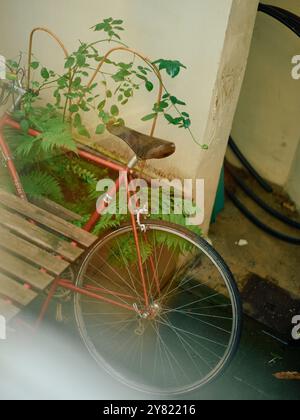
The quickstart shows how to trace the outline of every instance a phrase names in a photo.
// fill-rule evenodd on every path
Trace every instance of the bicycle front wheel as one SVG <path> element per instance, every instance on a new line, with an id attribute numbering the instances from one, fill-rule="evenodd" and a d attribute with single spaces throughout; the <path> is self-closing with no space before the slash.
<path id="1" fill-rule="evenodd" d="M 74 302 L 76 320 L 82 338 L 88 350 L 98 363 L 117 379 L 136 389 L 162 395 L 176 395 L 189 392 L 209 383 L 221 374 L 233 358 L 239 342 L 241 327 L 241 306 L 238 291 L 231 272 L 218 254 L 205 240 L 183 228 L 162 222 L 146 222 L 147 231 L 138 233 L 144 276 L 140 272 L 132 227 L 128 225 L 122 227 L 101 239 L 86 257 L 77 279 L 77 287 L 89 291 L 87 295 L 76 293 Z"/>

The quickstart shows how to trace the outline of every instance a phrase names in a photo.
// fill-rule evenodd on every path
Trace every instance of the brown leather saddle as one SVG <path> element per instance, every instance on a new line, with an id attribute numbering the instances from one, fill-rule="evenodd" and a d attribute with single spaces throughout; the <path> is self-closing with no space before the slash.
<path id="1" fill-rule="evenodd" d="M 126 127 L 109 124 L 107 127 L 108 131 L 112 134 L 126 142 L 128 146 L 132 149 L 139 159 L 143 160 L 156 159 L 160 159 L 165 158 L 171 155 L 175 152 L 176 148 L 175 144 L 171 142 L 155 138 L 141 133 Z"/>

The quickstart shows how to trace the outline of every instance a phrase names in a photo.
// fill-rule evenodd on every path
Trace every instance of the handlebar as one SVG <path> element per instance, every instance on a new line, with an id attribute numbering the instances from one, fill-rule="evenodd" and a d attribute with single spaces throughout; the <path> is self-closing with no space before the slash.
<path id="1" fill-rule="evenodd" d="M 13 104 L 10 111 L 14 111 L 19 104 L 22 98 L 25 95 L 26 91 L 22 86 L 18 74 L 14 73 L 10 73 L 6 72 L 5 79 L 0 79 L 0 106 L 5 106 L 9 101 L 11 97 L 13 101 Z"/>

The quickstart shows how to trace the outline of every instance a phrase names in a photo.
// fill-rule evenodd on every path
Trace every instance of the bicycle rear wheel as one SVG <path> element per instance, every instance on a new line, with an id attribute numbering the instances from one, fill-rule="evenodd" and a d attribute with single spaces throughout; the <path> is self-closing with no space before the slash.
<path id="1" fill-rule="evenodd" d="M 86 257 L 77 279 L 77 287 L 90 291 L 102 297 L 87 296 L 77 293 L 74 299 L 75 315 L 80 334 L 88 350 L 98 363 L 117 379 L 138 390 L 163 395 L 177 395 L 189 392 L 209 383 L 220 375 L 231 361 L 237 349 L 240 338 L 242 313 L 239 295 L 233 276 L 223 260 L 205 240 L 187 230 L 177 226 L 159 222 L 146 222 L 147 233 L 138 232 L 149 301 L 146 305 L 143 286 L 139 270 L 133 233 L 131 225 L 124 226 L 101 239 Z"/>

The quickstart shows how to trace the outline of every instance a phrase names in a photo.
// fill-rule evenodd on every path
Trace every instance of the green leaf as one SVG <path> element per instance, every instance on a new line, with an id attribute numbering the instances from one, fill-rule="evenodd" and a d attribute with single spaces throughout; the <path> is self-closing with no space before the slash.
<path id="1" fill-rule="evenodd" d="M 46 68 L 42 68 L 41 73 L 42 78 L 46 80 L 48 80 L 50 76 L 49 72 Z"/>
<path id="2" fill-rule="evenodd" d="M 104 109 L 102 108 L 104 108 L 106 104 L 106 100 L 104 100 L 100 102 L 98 106 L 98 110 L 100 111 Z"/>
<path id="3" fill-rule="evenodd" d="M 40 85 L 40 83 L 36 81 L 33 81 L 32 83 L 32 87 L 33 87 L 37 89 L 39 89 Z"/>
<path id="4" fill-rule="evenodd" d="M 81 109 L 85 112 L 91 111 L 90 110 L 90 109 L 87 105 L 85 100 L 82 100 L 79 105 L 80 109 Z"/>
<path id="5" fill-rule="evenodd" d="M 120 40 L 121 40 L 121 38 L 118 34 L 114 33 L 113 32 L 111 36 L 116 38 Z"/>
<path id="6" fill-rule="evenodd" d="M 111 114 L 116 117 L 117 116 L 119 115 L 119 108 L 115 105 L 114 104 L 111 108 Z"/>
<path id="7" fill-rule="evenodd" d="M 72 85 L 72 86 L 74 89 L 78 89 L 80 86 L 82 81 L 81 77 L 76 77 Z"/>
<path id="8" fill-rule="evenodd" d="M 185 68 L 186 70 L 186 66 L 185 66 L 177 60 L 167 60 L 161 59 L 156 61 L 152 64 L 158 65 L 159 66 L 159 70 L 166 70 L 167 74 L 168 74 L 173 78 L 175 78 L 180 72 L 181 68 Z"/>
<path id="9" fill-rule="evenodd" d="M 81 117 L 79 113 L 77 113 L 74 118 L 74 123 L 73 123 L 75 128 L 77 128 L 81 126 L 82 124 L 82 122 Z"/>
<path id="10" fill-rule="evenodd" d="M 59 89 L 56 89 L 53 94 L 53 95 L 56 99 L 56 101 L 55 106 L 59 106 L 61 102 L 61 95 Z"/>
<path id="11" fill-rule="evenodd" d="M 72 113 L 75 113 L 79 111 L 79 106 L 75 104 L 74 104 L 69 107 L 69 111 Z"/>
<path id="12" fill-rule="evenodd" d="M 89 89 L 88 89 L 91 93 L 98 85 L 98 83 L 93 83 Z"/>
<path id="13" fill-rule="evenodd" d="M 189 118 L 191 116 L 186 112 L 182 112 L 182 115 L 185 117 Z"/>
<path id="14" fill-rule="evenodd" d="M 60 186 L 58 181 L 54 177 L 47 173 L 35 170 L 29 174 L 25 175 L 21 177 L 22 183 L 27 194 L 31 197 L 47 197 L 53 200 L 59 201 L 63 201 L 63 194 Z"/>
<path id="15" fill-rule="evenodd" d="M 75 58 L 71 56 L 69 57 L 68 57 L 65 63 L 65 68 L 68 69 L 72 68 L 74 66 L 75 62 Z"/>
<path id="16" fill-rule="evenodd" d="M 101 111 L 99 114 L 99 116 L 102 120 L 104 124 L 107 124 L 110 120 L 111 119 L 109 114 L 104 111 Z"/>
<path id="17" fill-rule="evenodd" d="M 180 105 L 185 106 L 186 104 L 186 103 L 180 100 L 174 96 L 171 96 L 170 99 L 173 105 Z"/>
<path id="18" fill-rule="evenodd" d="M 128 89 L 124 92 L 124 96 L 127 98 L 130 98 L 133 94 L 133 92 L 131 88 L 129 89 Z"/>
<path id="19" fill-rule="evenodd" d="M 115 25 L 119 25 L 123 24 L 124 21 L 122 20 L 113 20 L 112 24 Z"/>
<path id="20" fill-rule="evenodd" d="M 170 115 L 168 114 L 164 114 L 165 119 L 171 124 L 174 124 L 174 118 Z"/>
<path id="21" fill-rule="evenodd" d="M 136 74 L 137 77 L 142 80 L 146 82 L 147 82 L 147 79 L 144 75 Z"/>
<path id="22" fill-rule="evenodd" d="M 87 127 L 82 126 L 81 125 L 78 129 L 79 136 L 80 135 L 84 137 L 91 138 L 89 131 L 85 128 Z"/>
<path id="23" fill-rule="evenodd" d="M 60 78 L 57 82 L 57 83 L 59 87 L 59 88 L 63 89 L 67 87 L 68 83 L 67 78 L 63 76 L 63 77 Z"/>
<path id="24" fill-rule="evenodd" d="M 113 94 L 112 94 L 111 90 L 107 90 L 106 93 L 107 98 L 112 98 Z"/>
<path id="25" fill-rule="evenodd" d="M 174 123 L 175 125 L 179 125 L 179 124 L 183 123 L 184 119 L 183 117 L 177 117 L 179 118 L 174 118 Z"/>
<path id="26" fill-rule="evenodd" d="M 40 63 L 39 65 L 39 62 L 32 62 L 31 64 L 31 68 L 35 70 L 39 67 Z"/>
<path id="27" fill-rule="evenodd" d="M 96 129 L 96 134 L 101 135 L 104 133 L 106 128 L 104 124 L 99 124 Z"/>
<path id="28" fill-rule="evenodd" d="M 189 119 L 185 119 L 183 123 L 183 127 L 187 129 L 190 128 L 191 124 L 191 120 Z"/>
<path id="29" fill-rule="evenodd" d="M 38 141 L 37 138 L 28 135 L 24 135 L 24 133 L 20 132 L 21 135 L 20 142 L 14 152 L 15 155 L 18 160 L 21 159 L 21 160 L 26 162 L 26 157 L 30 156 L 32 151 L 35 153 L 34 149 Z"/>
<path id="30" fill-rule="evenodd" d="M 86 59 L 85 55 L 80 53 L 81 54 L 77 54 L 76 57 L 76 61 L 78 66 L 80 67 L 84 67 L 86 63 Z"/>
<path id="31" fill-rule="evenodd" d="M 20 124 L 22 131 L 26 134 L 27 134 L 30 127 L 30 124 L 28 120 L 24 119 L 22 120 L 21 120 Z"/>
<path id="32" fill-rule="evenodd" d="M 131 75 L 131 73 L 127 70 L 124 68 L 123 68 L 114 75 L 111 77 L 113 78 L 115 82 L 124 82 L 126 77 Z"/>
<path id="33" fill-rule="evenodd" d="M 157 113 L 153 113 L 148 115 L 147 115 L 141 119 L 143 120 L 141 121 L 148 121 L 154 119 L 157 115 Z"/>
<path id="34" fill-rule="evenodd" d="M 105 29 L 103 28 L 105 28 L 107 24 L 103 22 L 98 24 L 94 27 L 95 32 L 96 31 L 100 31 Z"/>
<path id="35" fill-rule="evenodd" d="M 11 60 L 7 60 L 7 65 L 11 68 L 17 70 L 19 67 L 18 63 L 15 61 Z"/>
<path id="36" fill-rule="evenodd" d="M 150 92 L 153 90 L 154 86 L 152 82 L 148 81 L 147 81 L 145 85 L 147 90 Z"/>
<path id="37" fill-rule="evenodd" d="M 147 72 L 144 67 L 140 66 L 138 66 L 138 69 L 142 74 L 147 75 Z"/>
<path id="38" fill-rule="evenodd" d="M 154 111 L 157 112 L 163 112 L 166 108 L 170 107 L 169 106 L 168 102 L 165 101 L 161 101 L 159 104 L 155 104 L 154 107 Z"/>

